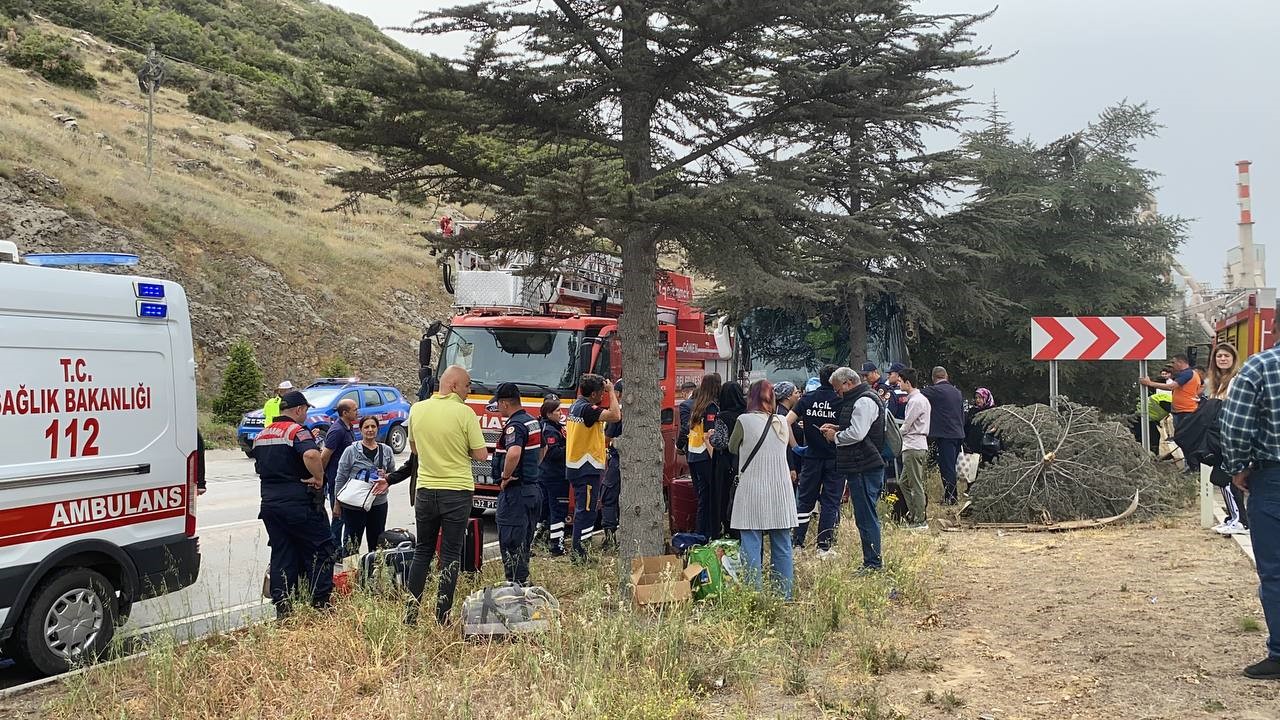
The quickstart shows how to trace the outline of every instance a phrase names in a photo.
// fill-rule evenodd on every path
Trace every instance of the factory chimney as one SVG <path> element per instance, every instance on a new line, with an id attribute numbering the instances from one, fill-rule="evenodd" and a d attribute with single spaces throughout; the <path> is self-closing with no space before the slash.
<path id="1" fill-rule="evenodd" d="M 1243 288 L 1259 288 L 1266 285 L 1253 240 L 1253 221 L 1251 208 L 1250 170 L 1251 162 L 1246 159 L 1236 163 L 1238 174 L 1237 190 L 1240 213 L 1238 225 L 1238 237 L 1240 256 L 1239 276 L 1236 280 L 1236 286 Z"/>

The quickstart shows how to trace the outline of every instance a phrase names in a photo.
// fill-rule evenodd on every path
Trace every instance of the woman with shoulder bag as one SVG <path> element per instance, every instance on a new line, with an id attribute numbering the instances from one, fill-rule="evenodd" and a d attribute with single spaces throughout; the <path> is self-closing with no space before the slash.
<path id="1" fill-rule="evenodd" d="M 347 447 L 340 458 L 335 480 L 335 497 L 343 496 L 343 488 L 355 479 L 370 484 L 360 506 L 340 499 L 335 508 L 344 520 L 347 535 L 345 552 L 354 553 L 359 551 L 362 533 L 366 537 L 369 550 L 374 550 L 386 526 L 388 510 L 387 498 L 388 474 L 395 470 L 394 454 L 389 446 L 377 440 L 379 421 L 375 417 L 367 416 L 360 419 L 358 426 L 362 440 Z"/>
<path id="2" fill-rule="evenodd" d="M 738 416 L 729 442 L 729 449 L 740 458 L 737 488 L 733 499 L 731 527 L 740 533 L 741 555 L 750 582 L 759 588 L 762 580 L 764 538 L 768 536 L 770 548 L 771 589 L 776 589 L 787 601 L 792 599 L 793 576 L 792 531 L 796 524 L 794 497 L 787 460 L 789 430 L 784 419 L 775 414 L 775 397 L 772 384 L 764 379 L 751 384 L 745 413 Z"/>

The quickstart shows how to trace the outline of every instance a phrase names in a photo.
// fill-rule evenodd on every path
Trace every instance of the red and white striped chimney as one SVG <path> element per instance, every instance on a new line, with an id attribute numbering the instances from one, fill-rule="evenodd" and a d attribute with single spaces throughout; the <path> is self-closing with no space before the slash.
<path id="1" fill-rule="evenodd" d="M 1238 225 L 1238 238 L 1241 255 L 1240 275 L 1236 286 L 1243 288 L 1257 288 L 1262 286 L 1264 282 L 1253 241 L 1253 221 L 1251 208 L 1250 168 L 1251 162 L 1246 160 L 1236 162 L 1238 174 L 1237 191 L 1240 214 Z"/>
<path id="2" fill-rule="evenodd" d="M 1238 202 L 1240 209 L 1240 225 L 1252 224 L 1250 185 L 1250 171 L 1251 161 L 1243 160 L 1237 162 L 1238 178 L 1237 188 L 1238 192 Z"/>

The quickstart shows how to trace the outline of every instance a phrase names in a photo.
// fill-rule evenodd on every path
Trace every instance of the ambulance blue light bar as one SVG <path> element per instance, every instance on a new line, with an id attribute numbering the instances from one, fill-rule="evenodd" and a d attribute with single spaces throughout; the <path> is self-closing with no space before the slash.
<path id="1" fill-rule="evenodd" d="M 134 284 L 136 297 L 142 299 L 163 299 L 165 296 L 165 289 L 163 284 L 157 283 L 135 282 Z"/>
<path id="2" fill-rule="evenodd" d="M 167 317 L 167 305 L 163 303 L 151 302 L 139 300 L 137 303 L 137 313 L 138 317 L 143 318 L 162 319 Z"/>
<path id="3" fill-rule="evenodd" d="M 137 255 L 122 253 L 102 253 L 35 253 L 22 255 L 22 260 L 25 264 L 50 267 L 81 266 L 130 266 L 137 265 L 139 260 Z"/>

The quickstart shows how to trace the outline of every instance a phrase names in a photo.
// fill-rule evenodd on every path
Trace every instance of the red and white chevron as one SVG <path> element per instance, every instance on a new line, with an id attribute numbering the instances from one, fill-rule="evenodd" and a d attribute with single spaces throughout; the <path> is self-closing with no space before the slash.
<path id="1" fill-rule="evenodd" d="M 1033 317 L 1031 327 L 1031 351 L 1033 360 L 1164 360 L 1167 352 L 1166 318 L 1137 316 L 1113 317 L 1082 316 L 1078 317 Z"/>

